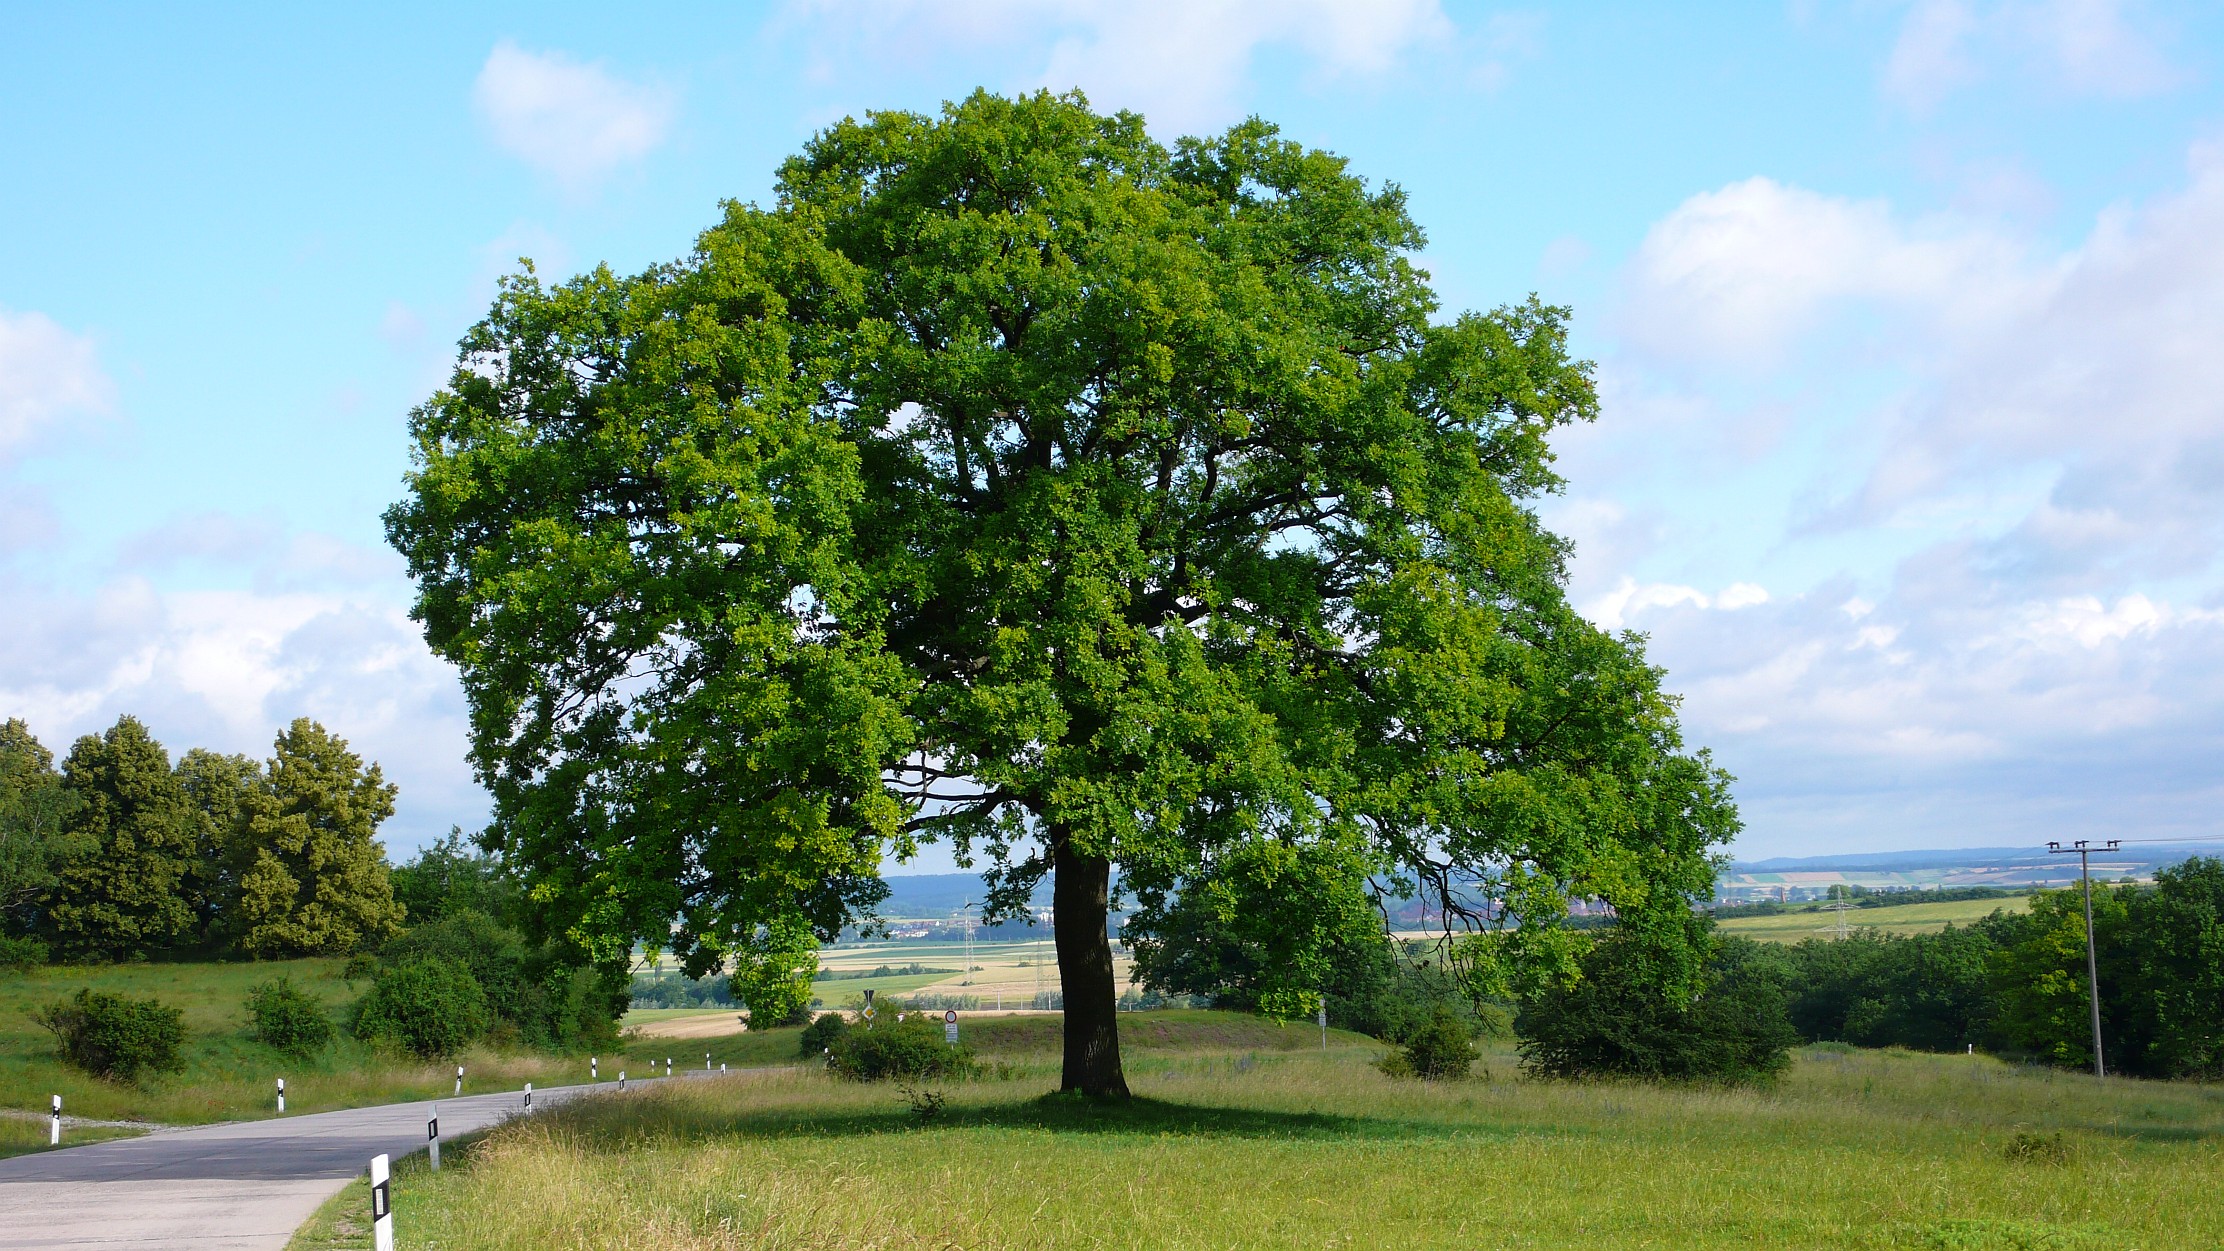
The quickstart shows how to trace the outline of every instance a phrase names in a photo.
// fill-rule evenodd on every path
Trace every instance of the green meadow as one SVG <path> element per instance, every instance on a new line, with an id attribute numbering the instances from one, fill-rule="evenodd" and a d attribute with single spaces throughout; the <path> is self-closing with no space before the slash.
<path id="1" fill-rule="evenodd" d="M 1370 1065 L 1381 1048 L 1353 1035 L 1332 1035 L 1324 1054 L 1317 1031 L 1220 1013 L 1143 1013 L 1122 1017 L 1134 1102 L 1102 1107 L 1056 1097 L 1056 1018 L 981 1021 L 971 1035 L 993 1076 L 934 1086 L 947 1102 L 931 1117 L 895 1086 L 849 1084 L 800 1066 L 597 1098 L 507 1125 L 450 1152 L 440 1175 L 407 1162 L 393 1186 L 399 1246 L 462 1249 L 1393 1247 L 1432 1248 L 2175 1248 L 2224 1244 L 2224 1088 L 2108 1079 L 2008 1065 L 1990 1058 L 1807 1047 L 1781 1082 L 1761 1090 L 1528 1080 L 1506 1043 L 1492 1044 L 1468 1081 L 1427 1083 L 1387 1078 Z M 366 1245 L 361 1183 L 339 1196 L 292 1244 L 300 1251 Z"/>
<path id="2" fill-rule="evenodd" d="M 283 974 L 325 1003 L 336 1023 L 364 986 L 343 980 L 341 959 L 309 959 L 289 961 L 214 963 L 146 963 L 99 966 L 46 966 L 0 977 L 0 1110 L 45 1111 L 53 1094 L 63 1095 L 66 1114 L 92 1119 L 181 1124 L 275 1116 L 275 1082 L 286 1078 L 289 1114 L 431 1097 L 452 1091 L 455 1066 L 384 1054 L 343 1036 L 311 1060 L 287 1057 L 249 1036 L 244 1004 L 249 987 Z M 186 1035 L 181 1072 L 148 1076 L 140 1085 L 105 1081 L 66 1066 L 56 1057 L 53 1038 L 31 1019 L 34 1009 L 72 995 L 81 988 L 157 999 L 182 1011 Z M 477 1048 L 465 1054 L 467 1092 L 518 1088 L 528 1080 L 544 1085 L 585 1078 L 584 1061 Z M 16 1130 L 0 1117 L 0 1143 L 11 1142 Z M 71 1131 L 65 1141 L 88 1141 L 89 1130 Z M 31 1147 L 44 1146 L 44 1123 Z"/>

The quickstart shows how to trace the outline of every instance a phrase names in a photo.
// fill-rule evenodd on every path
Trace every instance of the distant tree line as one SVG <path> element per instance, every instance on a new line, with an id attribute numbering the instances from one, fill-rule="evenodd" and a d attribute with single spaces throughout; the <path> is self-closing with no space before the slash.
<path id="1" fill-rule="evenodd" d="M 277 735 L 267 761 L 194 748 L 175 761 L 139 720 L 125 715 L 103 733 L 80 737 L 60 764 L 21 719 L 0 723 L 0 935 L 12 964 L 46 958 L 74 962 L 131 960 L 175 953 L 236 954 L 260 959 L 342 954 L 368 949 L 398 933 L 404 920 L 375 831 L 393 813 L 396 788 L 318 722 L 301 718 Z"/>
<path id="2" fill-rule="evenodd" d="M 2001 910 L 1970 925 L 1912 937 L 1861 931 L 1848 938 L 1776 946 L 1712 932 L 1712 917 L 1700 912 L 1578 929 L 1577 977 L 1517 986 L 1481 983 L 1440 945 L 1403 944 L 1359 925 L 1341 925 L 1318 979 L 1331 1022 L 1407 1045 L 1440 1033 L 1446 1019 L 1480 1032 L 1511 1020 L 1529 1067 L 1555 1077 L 1606 1074 L 1677 1080 L 1764 1079 L 1787 1065 L 1789 1048 L 1807 1041 L 1939 1051 L 1977 1050 L 2076 1068 L 2091 1065 L 2083 902 L 2075 889 L 2037 892 L 2025 914 Z M 2093 903 L 2106 1057 L 2110 1071 L 2157 1078 L 2224 1078 L 2224 860 L 2197 857 L 2159 873 L 2154 884 L 2096 887 Z M 1206 995 L 1219 1005 L 1277 1013 L 1261 990 L 1269 951 L 1262 938 L 1203 909 L 1190 909 L 1137 952 L 1140 980 L 1163 992 Z"/>
<path id="3" fill-rule="evenodd" d="M 2077 1068 L 2092 1064 L 2083 898 L 2075 888 L 2037 893 L 2026 913 L 1999 911 L 1968 926 L 1915 937 L 1861 933 L 1841 941 L 1814 939 L 1760 953 L 1783 990 L 1790 1022 L 1804 1039 L 1951 1052 L 1970 1047 Z M 2093 932 L 2099 968 L 2104 1056 L 2110 1071 L 2159 1078 L 2224 1078 L 2224 860 L 2197 856 L 2158 873 L 2152 885 L 2095 886 Z"/>

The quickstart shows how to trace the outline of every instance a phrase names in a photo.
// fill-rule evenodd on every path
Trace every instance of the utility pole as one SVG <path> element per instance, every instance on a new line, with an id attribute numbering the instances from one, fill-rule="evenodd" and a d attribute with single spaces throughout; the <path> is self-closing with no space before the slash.
<path id="1" fill-rule="evenodd" d="M 2046 845 L 2049 854 L 2077 854 L 2080 858 L 2080 875 L 2083 886 L 2083 900 L 2088 962 L 2088 983 L 2091 1018 L 2094 1070 L 2096 1077 L 2105 1076 L 2102 1045 L 2101 1016 L 2097 982 L 2097 953 L 2094 933 L 2089 868 L 2089 854 L 2092 849 L 2088 840 L 2079 839 L 2066 847 L 2052 840 Z M 2100 850 L 2111 851 L 2119 849 L 2120 840 L 2107 840 Z"/>

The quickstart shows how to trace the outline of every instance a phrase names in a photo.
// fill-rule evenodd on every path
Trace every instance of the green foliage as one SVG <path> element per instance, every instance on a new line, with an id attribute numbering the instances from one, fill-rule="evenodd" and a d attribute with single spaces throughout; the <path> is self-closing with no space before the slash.
<path id="1" fill-rule="evenodd" d="M 13 972 L 22 972 L 47 962 L 49 953 L 46 943 L 34 938 L 0 935 L 0 971 Z"/>
<path id="2" fill-rule="evenodd" d="M 485 1033 L 490 1023 L 486 995 L 465 965 L 447 960 L 431 959 L 412 961 L 382 969 L 357 1007 L 354 1033 L 359 1039 L 400 1049 L 423 1059 L 449 1058 Z"/>
<path id="3" fill-rule="evenodd" d="M 395 901 L 404 906 L 407 923 L 417 925 L 440 920 L 455 911 L 473 911 L 497 918 L 510 918 L 522 899 L 514 876 L 498 857 L 465 845 L 460 827 L 452 827 L 449 834 L 425 847 L 409 862 L 390 871 Z"/>
<path id="4" fill-rule="evenodd" d="M 486 1028 L 501 1030 L 528 1046 L 555 1050 L 614 1041 L 616 1020 L 631 1000 L 630 986 L 622 973 L 585 966 L 554 943 L 529 947 L 522 935 L 481 912 L 457 909 L 438 921 L 410 928 L 385 946 L 380 959 L 388 969 L 426 963 L 462 969 L 480 991 L 488 1017 Z"/>
<path id="5" fill-rule="evenodd" d="M 196 942 L 222 941 L 240 892 L 240 846 L 265 784 L 262 765 L 246 756 L 221 754 L 195 747 L 181 757 L 175 770 L 191 813 L 190 822 L 192 849 L 183 885 L 193 917 L 193 931 Z"/>
<path id="6" fill-rule="evenodd" d="M 125 716 L 102 735 L 80 737 L 63 765 L 64 784 L 80 801 L 62 827 L 71 844 L 44 909 L 42 927 L 57 958 L 76 961 L 140 959 L 192 939 L 195 919 L 187 892 L 195 851 L 193 814 L 165 751 L 136 719 Z"/>
<path id="7" fill-rule="evenodd" d="M 181 1012 L 153 997 L 132 997 L 82 989 L 73 998 L 56 1002 L 34 1012 L 34 1021 L 54 1035 L 62 1060 L 94 1076 L 120 1081 L 133 1082 L 147 1074 L 174 1071 L 183 1066 L 178 1051 L 185 1038 Z"/>
<path id="8" fill-rule="evenodd" d="M 818 1058 L 827 1053 L 835 1043 L 849 1031 L 850 1027 L 845 1016 L 837 1011 L 820 1014 L 803 1028 L 799 1037 L 799 1054 L 806 1058 Z"/>
<path id="9" fill-rule="evenodd" d="M 1620 1076 L 1673 1081 L 1747 1082 L 1772 1079 L 1789 1065 L 1789 1049 L 1800 1040 L 1785 1018 L 1784 993 L 1754 943 L 1707 936 L 1693 917 L 1694 933 L 1669 937 L 1622 925 L 1610 931 L 1581 960 L 1581 977 L 1571 985 L 1549 988 L 1525 1006 L 1515 1023 L 1525 1066 L 1551 1077 Z M 1660 993 L 1663 985 L 1688 987 L 1670 997 Z M 1693 951 L 1702 962 L 1685 972 Z"/>
<path id="10" fill-rule="evenodd" d="M 313 1054 L 331 1042 L 337 1030 L 322 1003 L 283 976 L 250 988 L 246 1004 L 254 1036 L 269 1046 L 292 1055 L 305 1057 Z"/>
<path id="11" fill-rule="evenodd" d="M 877 1081 L 891 1078 L 960 1077 L 971 1075 L 976 1067 L 970 1047 L 944 1042 L 940 1023 L 924 1013 L 915 1013 L 900 1021 L 884 1020 L 869 1028 L 850 1028 L 839 1033 L 829 1045 L 828 1069 L 839 1076 L 859 1081 Z"/>
<path id="12" fill-rule="evenodd" d="M 548 932 L 585 934 L 605 959 L 666 934 L 696 972 L 790 927 L 828 937 L 881 898 L 880 856 L 937 837 L 987 861 L 991 912 L 1019 910 L 1053 866 L 1072 1056 L 1069 1087 L 1121 1092 L 1108 948 L 1100 889 L 1114 864 L 1149 918 L 1167 916 L 1183 883 L 1239 865 L 1256 877 L 1312 852 L 1337 871 L 1521 868 L 1495 883 L 1518 916 L 1541 927 L 1575 893 L 1631 909 L 1701 896 L 1713 877 L 1705 852 L 1737 828 L 1724 774 L 1681 745 L 1672 704 L 1634 639 L 1598 631 L 1565 601 L 1562 544 L 1538 523 L 1533 501 L 1556 486 L 1545 439 L 1598 409 L 1590 365 L 1568 355 L 1567 312 L 1537 302 L 1445 318 L 1412 257 L 1424 242 L 1402 196 L 1255 121 L 1167 148 L 1133 114 L 1099 115 L 1078 95 L 1002 99 L 982 93 L 931 117 L 885 112 L 831 126 L 782 167 L 770 209 L 734 202 L 687 259 L 623 278 L 604 268 L 553 288 L 520 273 L 464 341 L 450 384 L 412 414 L 415 467 L 386 532 L 409 562 L 428 643 L 459 667 L 472 712 L 474 765 L 496 800 L 489 841 L 522 868 Z M 1348 890 L 1328 900 L 1274 894 L 1258 930 L 1281 941 L 1253 978 L 1260 1005 L 1289 1013 L 1314 993 Z M 1573 946 L 1528 943 L 1529 927 L 1504 952 L 1562 973 Z"/>
<path id="13" fill-rule="evenodd" d="M 22 720 L 12 718 L 0 724 L 0 942 L 12 942 L 19 956 L 32 950 L 15 937 L 29 933 L 38 925 L 40 908 L 57 883 L 59 866 L 89 845 L 82 834 L 72 834 L 67 820 L 82 802 L 77 793 L 64 786 L 61 774 L 54 768 L 52 753 L 41 744 Z"/>
<path id="14" fill-rule="evenodd" d="M 808 1012 L 812 998 L 813 976 L 817 969 L 817 937 L 804 919 L 793 915 L 774 918 L 753 933 L 741 936 L 729 950 L 734 969 L 727 984 L 730 997 L 748 1008 L 751 1024 L 762 1028 L 793 1020 L 800 1014 Z"/>
<path id="15" fill-rule="evenodd" d="M 346 953 L 384 940 L 398 929 L 403 911 L 394 901 L 387 866 L 375 837 L 377 826 L 392 814 L 396 788 L 386 783 L 376 763 L 366 769 L 344 741 L 304 717 L 277 736 L 263 786 L 255 795 L 232 853 L 238 866 L 237 895 L 226 921 L 241 951 L 260 958 Z"/>
<path id="16" fill-rule="evenodd" d="M 1414 1076 L 1426 1079 L 1463 1079 L 1469 1076 L 1478 1053 L 1474 1047 L 1467 1022 L 1454 1013 L 1440 1012 L 1423 1025 L 1409 1032 L 1400 1054 L 1406 1071 Z"/>
<path id="17" fill-rule="evenodd" d="M 1762 951 L 1788 989 L 1787 1013 L 1792 1026 L 1808 1041 L 1842 1041 L 1864 1046 L 1903 1046 L 1918 1050 L 1957 1051 L 1993 1038 L 1994 1002 L 1988 962 L 1998 945 L 1993 936 L 1996 923 L 1961 928 L 1950 925 L 1938 934 L 1904 936 L 1859 930 L 1844 941 L 1810 938 L 1793 946 Z"/>
<path id="18" fill-rule="evenodd" d="M 1238 844 L 1205 871 L 1186 880 L 1177 894 L 1151 892 L 1128 920 L 1138 982 L 1160 993 L 1210 995 L 1216 1004 L 1256 1011 L 1280 1021 L 1312 1015 L 1330 989 L 1343 990 L 1354 969 L 1378 961 L 1388 945 L 1380 917 L 1365 888 L 1368 863 L 1358 847 L 1327 842 L 1300 843 L 1260 840 Z M 1287 906 L 1295 898 L 1310 904 L 1304 911 Z"/>
<path id="19" fill-rule="evenodd" d="M 2126 902 L 2126 979 L 2114 990 L 2117 1067 L 2154 1077 L 2224 1079 L 2224 859 L 2195 857 L 2158 873 L 2154 889 L 2133 894 Z"/>

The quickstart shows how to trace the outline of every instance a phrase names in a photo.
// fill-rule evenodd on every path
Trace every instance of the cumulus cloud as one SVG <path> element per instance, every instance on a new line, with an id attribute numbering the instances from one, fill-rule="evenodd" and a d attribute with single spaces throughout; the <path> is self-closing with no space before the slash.
<path id="1" fill-rule="evenodd" d="M 431 654 L 406 609 L 410 590 L 394 554 L 314 532 L 288 533 L 277 520 L 212 512 L 178 517 L 117 544 L 112 565 L 83 584 L 61 585 L 0 571 L 0 602 L 7 603 L 7 646 L 0 649 L 0 717 L 21 716 L 57 752 L 127 713 L 145 720 L 175 755 L 193 746 L 265 756 L 275 733 L 297 716 L 316 718 L 382 767 L 401 790 L 396 817 L 384 832 L 391 849 L 407 850 L 457 824 L 472 828 L 484 820 L 487 803 L 468 770 L 466 714 L 455 672 Z M 233 586 L 211 588 L 204 572 L 212 569 Z"/>
<path id="2" fill-rule="evenodd" d="M 574 189 L 589 185 L 622 165 L 645 156 L 664 141 L 676 111 L 676 98 L 663 88 L 624 81 L 596 63 L 584 63 L 560 52 L 534 53 L 506 40 L 497 44 L 482 67 L 474 87 L 474 104 L 497 142 L 509 152 Z"/>
<path id="3" fill-rule="evenodd" d="M 1881 73 L 1885 96 L 1915 112 L 1927 111 L 1954 92 L 1979 81 L 1995 66 L 2012 66 L 2034 74 L 2060 89 L 2082 95 L 2124 97 L 2151 94 L 2173 86 L 2183 77 L 2161 50 L 2159 34 L 2145 23 L 2137 5 L 2123 0 L 2015 0 L 1985 5 L 1966 0 L 1917 0 L 1908 9 Z"/>
<path id="4" fill-rule="evenodd" d="M 0 462 L 4 462 L 42 436 L 67 422 L 111 413 L 114 401 L 114 388 L 99 364 L 91 338 L 68 331 L 40 312 L 13 312 L 0 307 Z"/>
<path id="5" fill-rule="evenodd" d="M 808 0 L 793 7 L 793 17 L 820 41 L 883 58 L 942 58 L 987 47 L 1018 50 L 1035 66 L 1003 88 L 1083 88 L 1099 106 L 1140 110 L 1159 128 L 1187 132 L 1224 125 L 1242 116 L 1241 95 L 1252 59 L 1265 47 L 1290 47 L 1327 75 L 1375 75 L 1390 71 L 1413 46 L 1449 37 L 1453 28 L 1433 0 L 1052 0 Z M 1510 20 L 1492 28 L 1483 50 L 1499 81 L 1506 63 L 1528 53 L 1535 40 L 1535 24 Z"/>
<path id="6" fill-rule="evenodd" d="M 1816 851 L 2107 834 L 2206 833 L 2224 782 L 2214 765 L 2224 741 L 2224 352 L 2224 149 L 2192 149 L 2181 188 L 2104 213 L 2074 248 L 2045 250 L 1994 228 L 1752 179 L 1691 199 L 1656 226 L 1631 263 L 1622 315 L 1629 347 L 1605 371 L 1639 418 L 1610 446 L 1616 412 L 1572 444 L 1571 478 L 1595 498 L 1562 506 L 1577 533 L 1578 600 L 1598 622 L 1643 631 L 1686 699 L 1687 725 L 1740 772 L 1753 839 L 1763 849 Z M 1693 432 L 1740 421 L 1739 395 L 1774 387 L 1803 397 L 1798 435 L 1768 452 L 1768 475 L 1850 483 L 1849 492 L 1806 523 L 1787 506 L 1774 532 L 1741 548 L 1722 543 L 1724 497 L 1663 506 L 1659 475 L 1694 473 Z M 1615 498 L 1652 499 L 1638 548 Z M 1715 581 L 1641 571 L 1708 563 Z M 1679 389 L 1659 380 L 1697 364 L 1709 372 Z M 1765 577 L 1717 555 L 1729 549 L 1777 571 Z M 1660 391 L 1683 397 L 1669 417 L 1643 399 Z M 1594 554 L 1581 544 L 1584 525 L 1612 540 Z M 1767 582 L 1765 600 L 1737 587 Z"/>

